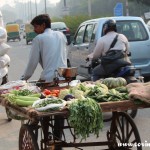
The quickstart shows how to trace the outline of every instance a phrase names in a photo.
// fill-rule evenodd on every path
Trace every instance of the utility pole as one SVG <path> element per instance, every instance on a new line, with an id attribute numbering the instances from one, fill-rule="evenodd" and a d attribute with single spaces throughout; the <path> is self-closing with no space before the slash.
<path id="1" fill-rule="evenodd" d="M 126 0 L 126 16 L 129 16 L 129 9 L 128 0 Z"/>
<path id="2" fill-rule="evenodd" d="M 66 0 L 64 0 L 64 7 L 67 7 Z"/>
<path id="3" fill-rule="evenodd" d="M 35 7 L 36 17 L 37 15 L 37 1 L 35 0 Z"/>
<path id="4" fill-rule="evenodd" d="M 88 0 L 88 14 L 90 18 L 91 16 L 91 0 Z"/>
<path id="5" fill-rule="evenodd" d="M 32 20 L 32 7 L 31 0 L 30 1 L 30 8 L 31 18 Z"/>
<path id="6" fill-rule="evenodd" d="M 30 4 L 28 0 L 28 20 L 29 22 L 30 20 L 30 5 L 29 4 Z"/>
<path id="7" fill-rule="evenodd" d="M 46 0 L 45 1 L 45 13 L 47 13 L 46 6 Z"/>

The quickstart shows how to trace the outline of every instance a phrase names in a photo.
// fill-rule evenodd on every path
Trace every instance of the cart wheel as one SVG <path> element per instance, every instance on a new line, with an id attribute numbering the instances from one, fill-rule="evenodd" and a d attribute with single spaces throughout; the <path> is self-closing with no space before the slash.
<path id="1" fill-rule="evenodd" d="M 126 113 L 134 119 L 136 117 L 138 110 L 136 109 L 134 110 L 129 110 L 125 111 Z M 103 122 L 104 120 L 104 122 L 108 122 L 112 120 L 112 116 L 111 114 L 108 118 L 104 118 Z"/>
<path id="2" fill-rule="evenodd" d="M 7 115 L 7 119 L 9 122 L 12 121 L 12 118 L 10 117 L 8 108 L 5 107 L 6 115 Z"/>
<path id="3" fill-rule="evenodd" d="M 136 117 L 138 110 L 136 109 L 134 110 L 127 110 L 127 113 L 134 119 Z"/>
<path id="4" fill-rule="evenodd" d="M 111 125 L 110 130 L 107 134 L 108 141 L 110 142 L 109 149 L 112 150 L 132 150 L 133 146 L 135 150 L 142 150 L 141 141 L 139 133 L 137 128 L 133 120 L 127 113 L 123 112 L 114 112 L 113 115 L 113 117 Z M 137 145 L 138 143 L 138 147 Z"/>
<path id="5" fill-rule="evenodd" d="M 19 134 L 19 150 L 39 150 L 39 147 L 37 141 L 37 136 L 38 135 L 34 134 L 32 127 L 29 125 L 25 124 L 21 126 Z"/>

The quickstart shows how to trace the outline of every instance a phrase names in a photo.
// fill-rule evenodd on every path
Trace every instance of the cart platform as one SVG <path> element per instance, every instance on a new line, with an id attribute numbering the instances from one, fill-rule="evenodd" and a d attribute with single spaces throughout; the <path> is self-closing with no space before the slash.
<path id="1" fill-rule="evenodd" d="M 36 110 L 32 108 L 22 107 L 17 106 L 12 104 L 8 101 L 2 97 L 0 97 L 0 103 L 1 105 L 5 105 L 8 108 L 18 113 L 27 119 L 35 119 L 37 116 L 38 118 L 40 117 L 56 115 L 68 115 L 69 113 L 68 109 L 66 108 L 68 107 L 63 108 L 63 109 L 58 111 L 42 112 L 36 111 Z M 121 100 L 123 101 L 107 102 L 99 103 L 100 106 L 102 110 L 102 112 L 107 112 L 120 111 L 131 110 L 138 109 L 149 108 L 150 106 L 150 105 L 149 105 L 145 103 L 139 104 L 135 104 L 134 101 L 128 100 Z"/>

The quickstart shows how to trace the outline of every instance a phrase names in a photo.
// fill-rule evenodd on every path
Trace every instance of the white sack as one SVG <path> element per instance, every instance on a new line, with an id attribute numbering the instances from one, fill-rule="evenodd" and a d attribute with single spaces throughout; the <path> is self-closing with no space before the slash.
<path id="1" fill-rule="evenodd" d="M 3 27 L 4 27 L 3 19 L 1 11 L 0 12 L 0 26 Z"/>
<path id="2" fill-rule="evenodd" d="M 7 32 L 5 28 L 1 27 L 0 28 L 0 44 L 4 42 L 6 42 L 7 38 Z"/>
<path id="3" fill-rule="evenodd" d="M 2 56 L 6 54 L 10 48 L 10 46 L 5 43 L 1 43 L 3 44 L 0 44 L 0 56 Z"/>
<path id="4" fill-rule="evenodd" d="M 4 67 L 9 65 L 10 61 L 10 57 L 6 54 L 2 56 L 0 56 L 0 68 L 4 68 Z"/>
<path id="5" fill-rule="evenodd" d="M 0 78 L 3 78 L 8 72 L 8 67 L 4 67 L 6 68 L 0 68 Z"/>

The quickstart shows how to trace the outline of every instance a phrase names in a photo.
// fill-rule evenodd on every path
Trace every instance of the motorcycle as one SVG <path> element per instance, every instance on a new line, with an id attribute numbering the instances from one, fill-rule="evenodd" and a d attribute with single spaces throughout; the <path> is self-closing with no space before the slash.
<path id="1" fill-rule="evenodd" d="M 141 75 L 140 69 L 138 69 L 131 65 L 129 66 L 128 64 L 127 66 L 119 68 L 114 72 L 112 74 L 105 76 L 104 77 L 104 78 L 111 77 L 123 77 L 127 82 L 127 84 L 131 83 L 140 82 L 144 82 L 144 77 L 142 76 Z M 89 73 L 91 74 L 93 69 L 102 62 L 101 61 L 100 59 L 93 60 L 89 63 L 89 61 L 89 59 L 86 59 L 87 64 L 88 62 L 89 64 L 89 65 L 88 68 Z M 129 111 L 127 111 L 129 115 L 133 118 L 135 118 L 137 114 L 137 109 L 134 110 Z M 103 121 L 108 121 L 111 119 L 109 118 L 110 119 L 106 119 Z"/>

